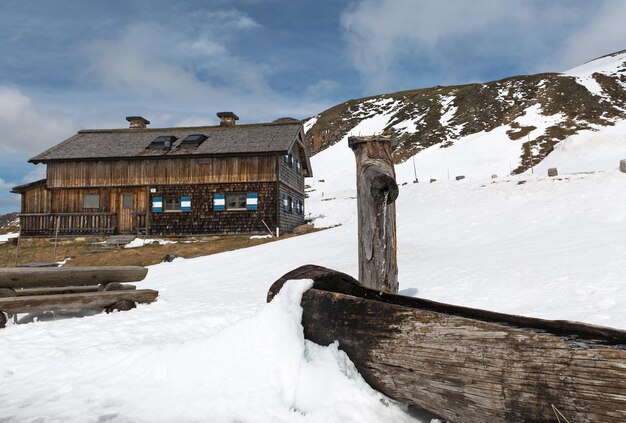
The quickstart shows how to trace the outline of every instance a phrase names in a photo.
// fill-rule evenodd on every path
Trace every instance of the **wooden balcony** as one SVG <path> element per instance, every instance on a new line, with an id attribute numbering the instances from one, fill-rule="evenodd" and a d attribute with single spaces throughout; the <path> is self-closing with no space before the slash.
<path id="1" fill-rule="evenodd" d="M 59 235 L 77 235 L 100 234 L 108 234 L 115 233 L 117 226 L 117 215 L 114 213 L 27 213 L 19 215 L 22 235 L 54 235 L 58 232 Z"/>

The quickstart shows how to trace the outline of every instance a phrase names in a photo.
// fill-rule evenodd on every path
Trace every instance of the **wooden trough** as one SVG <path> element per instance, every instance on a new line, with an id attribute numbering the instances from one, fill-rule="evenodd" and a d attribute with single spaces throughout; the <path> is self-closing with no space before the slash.
<path id="1" fill-rule="evenodd" d="M 312 279 L 315 284 L 302 297 L 304 335 L 308 339 L 324 346 L 337 341 L 372 387 L 397 400 L 432 412 L 454 423 L 497 422 L 587 422 L 626 423 L 626 331 L 566 321 L 551 321 L 479 310 L 386 293 L 364 287 L 348 275 L 318 266 L 307 265 L 288 273 L 273 284 L 268 293 L 268 302 L 276 295 L 287 280 Z"/>
<path id="2" fill-rule="evenodd" d="M 150 303 L 156 300 L 159 291 L 145 289 L 137 290 L 135 286 L 124 282 L 138 282 L 144 279 L 147 273 L 147 268 L 135 266 L 102 266 L 100 267 L 38 268 L 0 268 L 0 328 L 4 327 L 9 316 L 21 313 L 32 313 L 67 310 L 104 310 L 108 312 L 115 310 L 127 310 L 135 307 L 136 303 Z"/>

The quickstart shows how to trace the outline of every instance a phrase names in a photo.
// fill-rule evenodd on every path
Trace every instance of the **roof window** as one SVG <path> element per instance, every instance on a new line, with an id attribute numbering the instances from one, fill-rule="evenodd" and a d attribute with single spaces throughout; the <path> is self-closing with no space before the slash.
<path id="1" fill-rule="evenodd" d="M 192 134 L 188 136 L 181 142 L 181 143 L 179 147 L 182 148 L 195 148 L 199 146 L 201 144 L 208 138 L 206 135 L 202 134 Z"/>
<path id="2" fill-rule="evenodd" d="M 160 136 L 158 137 L 152 141 L 148 147 L 150 149 L 168 149 L 172 148 L 173 144 L 177 139 L 177 137 L 173 136 Z"/>

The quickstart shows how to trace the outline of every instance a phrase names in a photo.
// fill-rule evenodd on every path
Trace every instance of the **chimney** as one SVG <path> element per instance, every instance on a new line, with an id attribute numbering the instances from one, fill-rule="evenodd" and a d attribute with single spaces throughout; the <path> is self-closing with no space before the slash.
<path id="1" fill-rule="evenodd" d="M 217 115 L 220 119 L 220 126 L 233 126 L 235 125 L 235 121 L 239 120 L 238 116 L 236 115 L 232 112 L 221 112 L 217 113 Z"/>
<path id="2" fill-rule="evenodd" d="M 126 117 L 126 119 L 129 123 L 129 128 L 132 129 L 145 129 L 150 122 L 144 118 L 140 116 L 130 116 Z"/>

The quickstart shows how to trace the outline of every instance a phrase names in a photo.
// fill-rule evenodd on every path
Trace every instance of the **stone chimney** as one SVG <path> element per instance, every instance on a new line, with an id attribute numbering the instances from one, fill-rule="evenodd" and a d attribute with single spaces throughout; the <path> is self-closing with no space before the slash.
<path id="1" fill-rule="evenodd" d="M 130 116 L 126 117 L 126 119 L 129 123 L 129 128 L 132 129 L 145 129 L 150 122 L 144 118 L 140 116 Z"/>
<path id="2" fill-rule="evenodd" d="M 239 120 L 238 116 L 236 115 L 232 112 L 221 112 L 217 113 L 217 115 L 220 119 L 220 126 L 233 126 L 235 125 L 235 121 Z"/>

